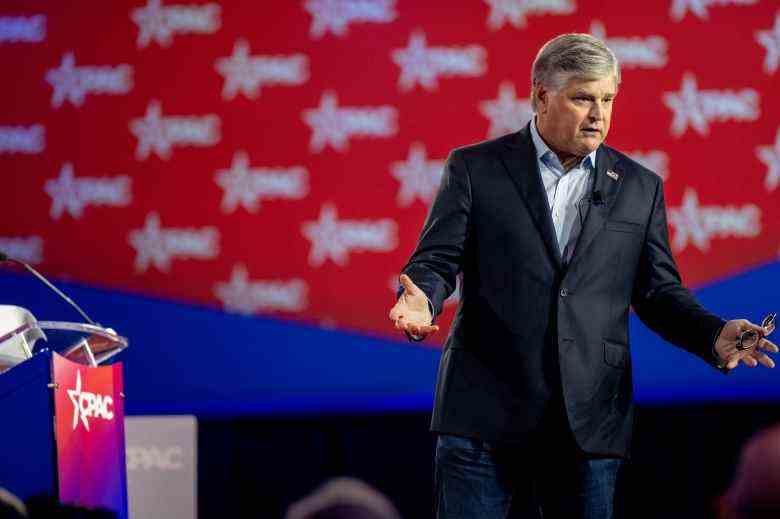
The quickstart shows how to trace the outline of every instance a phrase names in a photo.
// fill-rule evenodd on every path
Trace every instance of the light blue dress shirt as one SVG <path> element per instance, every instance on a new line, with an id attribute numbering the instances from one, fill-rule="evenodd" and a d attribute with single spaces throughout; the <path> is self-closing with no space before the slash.
<path id="1" fill-rule="evenodd" d="M 535 116 L 530 125 L 530 129 L 543 184 L 545 189 L 558 244 L 564 262 L 569 261 L 581 229 L 586 209 L 583 205 L 583 200 L 589 193 L 592 183 L 592 171 L 595 171 L 596 150 L 584 157 L 578 165 L 566 172 L 555 153 L 548 147 L 539 134 Z"/>

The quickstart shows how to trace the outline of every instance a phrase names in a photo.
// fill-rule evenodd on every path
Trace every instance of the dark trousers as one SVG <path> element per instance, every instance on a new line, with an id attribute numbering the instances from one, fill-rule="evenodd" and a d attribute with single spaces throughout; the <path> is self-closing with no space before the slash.
<path id="1" fill-rule="evenodd" d="M 452 435 L 439 435 L 436 448 L 435 465 L 435 495 L 438 519 L 472 519 L 537 518 L 550 519 L 605 519 L 620 518 L 621 500 L 619 478 L 624 461 L 619 458 L 588 456 L 579 449 L 571 433 L 561 404 L 551 406 L 551 411 L 540 428 L 520 444 L 500 444 Z"/>

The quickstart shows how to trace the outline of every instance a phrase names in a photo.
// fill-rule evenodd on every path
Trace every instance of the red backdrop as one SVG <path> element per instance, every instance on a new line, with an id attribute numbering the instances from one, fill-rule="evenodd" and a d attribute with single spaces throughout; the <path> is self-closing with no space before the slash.
<path id="1" fill-rule="evenodd" d="M 449 149 L 518 129 L 528 118 L 529 68 L 540 45 L 561 32 L 590 32 L 604 38 L 623 62 L 623 83 L 616 103 L 609 144 L 636 157 L 664 177 L 673 246 L 686 282 L 695 286 L 777 258 L 779 249 L 780 139 L 780 10 L 775 2 L 683 0 L 643 2 L 552 0 L 417 1 L 407 0 L 310 0 L 303 2 L 224 2 L 92 1 L 78 3 L 6 1 L 0 8 L 0 62 L 5 80 L 0 83 L 0 168 L 6 181 L 0 215 L 0 248 L 62 278 L 247 313 L 272 314 L 329 326 L 390 333 L 386 315 L 394 299 L 390 284 L 412 251 Z"/>

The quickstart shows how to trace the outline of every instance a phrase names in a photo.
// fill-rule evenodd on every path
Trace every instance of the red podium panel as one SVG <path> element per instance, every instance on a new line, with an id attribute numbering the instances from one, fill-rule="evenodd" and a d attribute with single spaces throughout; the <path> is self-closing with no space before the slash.
<path id="1" fill-rule="evenodd" d="M 59 499 L 64 503 L 93 508 L 105 508 L 116 512 L 121 519 L 127 518 L 127 495 L 124 432 L 123 381 L 122 363 L 101 367 L 92 367 L 70 361 L 54 352 L 52 360 L 52 378 L 55 389 L 55 429 L 58 467 Z"/>

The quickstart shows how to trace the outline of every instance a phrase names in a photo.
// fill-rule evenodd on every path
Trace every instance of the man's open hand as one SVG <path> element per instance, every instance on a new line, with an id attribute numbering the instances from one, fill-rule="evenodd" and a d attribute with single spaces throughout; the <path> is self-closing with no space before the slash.
<path id="1" fill-rule="evenodd" d="M 389 317 L 397 329 L 402 330 L 414 336 L 420 340 L 439 330 L 438 325 L 432 325 L 432 315 L 429 306 L 428 299 L 423 291 L 413 283 L 407 275 L 403 274 L 399 277 L 404 289 L 398 300 L 389 313 Z"/>
<path id="2" fill-rule="evenodd" d="M 756 367 L 759 363 L 769 368 L 773 368 L 776 363 L 763 351 L 778 352 L 778 346 L 765 338 L 774 331 L 774 323 L 765 329 L 744 319 L 729 320 L 723 328 L 715 344 L 716 353 L 725 361 L 727 369 L 734 369 L 739 365 L 740 361 L 749 367 Z M 741 351 L 737 349 L 738 336 L 745 331 L 756 331 L 759 335 L 760 339 L 754 347 Z"/>

